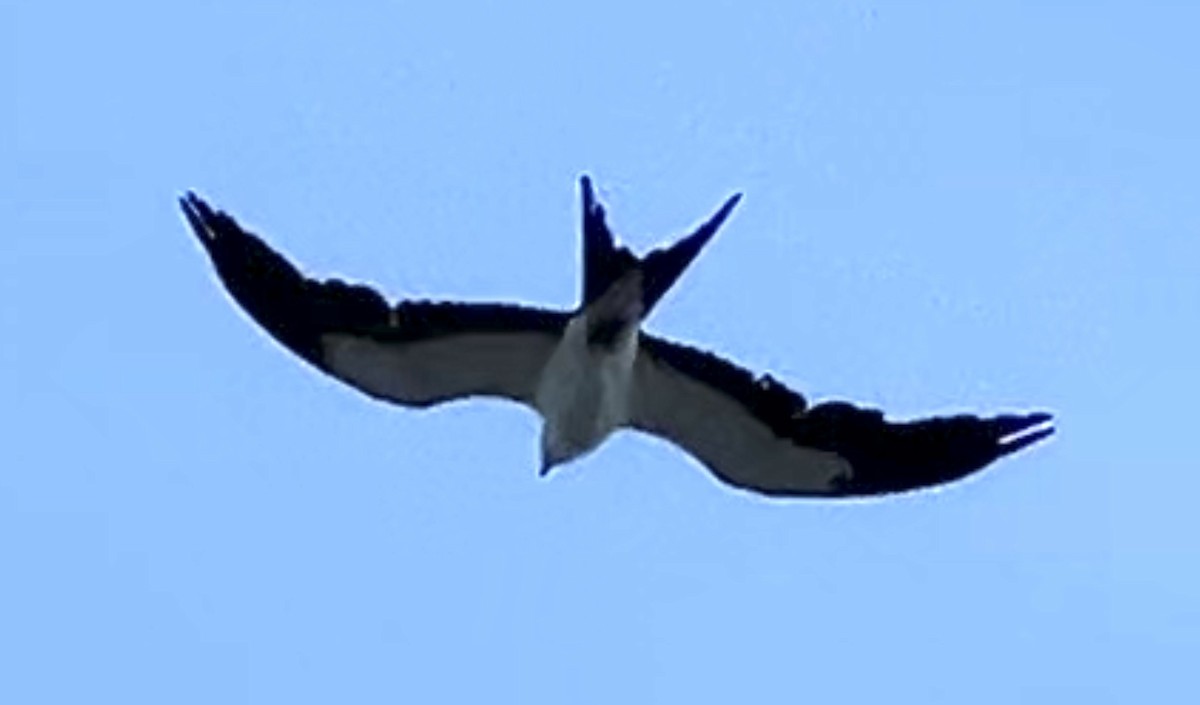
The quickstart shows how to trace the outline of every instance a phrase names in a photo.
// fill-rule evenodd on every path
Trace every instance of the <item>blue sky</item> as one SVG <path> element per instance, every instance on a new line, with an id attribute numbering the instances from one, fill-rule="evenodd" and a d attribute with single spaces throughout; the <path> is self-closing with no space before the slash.
<path id="1" fill-rule="evenodd" d="M 1200 222 L 1194 191 L 1200 147 L 1195 5 L 1180 3 L 613 2 L 596 5 L 506 2 L 376 3 L 7 3 L 0 12 L 0 198 L 6 223 L 0 243 L 0 386 L 5 400 L 0 465 L 0 701 L 17 703 L 634 702 L 1188 702 L 1200 626 L 1193 405 L 1199 392 Z M 593 174 L 617 232 L 640 249 L 684 233 L 736 189 L 747 193 L 740 209 L 651 320 L 651 329 L 773 372 L 809 396 L 878 404 L 899 419 L 942 411 L 1052 408 L 1060 418 L 1057 438 L 958 486 L 885 501 L 772 503 L 722 487 L 673 447 L 628 433 L 546 482 L 536 478 L 537 419 L 517 407 L 479 401 L 416 414 L 371 402 L 295 360 L 248 323 L 220 289 L 176 211 L 175 195 L 194 187 L 316 274 L 353 276 L 397 295 L 573 305 L 578 288 L 577 176 Z"/>

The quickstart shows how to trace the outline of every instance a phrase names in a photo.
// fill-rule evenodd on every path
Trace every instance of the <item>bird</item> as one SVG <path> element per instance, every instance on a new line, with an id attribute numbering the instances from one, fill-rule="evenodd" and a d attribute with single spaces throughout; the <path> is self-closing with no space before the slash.
<path id="1" fill-rule="evenodd" d="M 684 237 L 639 256 L 616 241 L 588 175 L 579 180 L 582 208 L 582 281 L 578 306 L 568 310 L 517 304 L 404 299 L 392 303 L 372 285 L 311 277 L 224 211 L 215 209 L 191 190 L 179 198 L 182 213 L 228 294 L 270 337 L 314 367 L 378 400 L 418 409 L 472 397 L 494 397 L 523 404 L 541 416 L 539 476 L 594 453 L 616 430 L 631 429 L 658 436 L 680 447 L 726 486 L 770 498 L 858 498 L 906 493 L 953 483 L 1054 434 L 1053 415 L 1045 410 L 984 416 L 966 413 L 895 422 L 871 406 L 836 400 L 813 403 L 769 374 L 757 374 L 714 353 L 646 332 L 645 320 L 740 203 L 740 192 L 728 197 L 715 213 Z"/>

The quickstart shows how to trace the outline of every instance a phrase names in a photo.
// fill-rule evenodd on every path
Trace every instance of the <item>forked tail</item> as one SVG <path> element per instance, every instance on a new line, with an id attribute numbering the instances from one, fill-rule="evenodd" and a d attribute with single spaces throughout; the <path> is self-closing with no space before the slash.
<path id="1" fill-rule="evenodd" d="M 604 208 L 595 198 L 590 178 L 585 175 L 580 180 L 583 204 L 583 282 L 582 305 L 587 306 L 597 301 L 630 269 L 641 269 L 642 278 L 642 319 L 648 317 L 653 308 L 677 280 L 717 231 L 741 199 L 741 193 L 728 198 L 718 211 L 689 235 L 669 246 L 656 249 L 640 259 L 626 247 L 616 245 L 613 236 L 606 223 Z"/>

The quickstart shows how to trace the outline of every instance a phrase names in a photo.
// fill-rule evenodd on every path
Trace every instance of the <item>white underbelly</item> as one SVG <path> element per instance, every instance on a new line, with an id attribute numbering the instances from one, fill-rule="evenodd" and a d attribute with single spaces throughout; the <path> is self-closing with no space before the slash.
<path id="1" fill-rule="evenodd" d="M 573 322 L 565 333 L 559 347 L 547 362 L 535 398 L 537 408 L 547 424 L 555 429 L 558 436 L 582 452 L 594 448 L 616 429 L 628 422 L 633 360 L 636 350 L 636 335 L 629 345 L 619 344 L 609 349 L 590 347 L 582 337 L 582 327 Z"/>

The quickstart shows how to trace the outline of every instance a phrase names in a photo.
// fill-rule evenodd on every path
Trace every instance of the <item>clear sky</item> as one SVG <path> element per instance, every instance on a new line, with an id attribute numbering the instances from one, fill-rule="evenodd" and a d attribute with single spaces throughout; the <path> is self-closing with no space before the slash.
<path id="1" fill-rule="evenodd" d="M 0 11 L 0 391 L 0 703 L 268 703 L 1191 702 L 1200 635 L 1194 407 L 1199 390 L 1200 220 L 1196 191 L 1200 136 L 1196 3 L 516 2 L 9 2 Z M 684 453 L 629 433 L 545 482 L 536 477 L 537 419 L 499 402 L 470 402 L 420 414 L 374 403 L 296 361 L 234 309 L 181 220 L 174 197 L 194 187 L 312 272 L 371 281 L 392 295 L 574 305 L 578 287 L 578 175 L 593 174 L 617 232 L 638 249 L 681 235 L 736 190 L 747 194 L 737 213 L 653 316 L 649 328 L 773 372 L 809 396 L 877 404 L 898 419 L 936 412 L 1053 409 L 1060 420 L 1056 439 L 942 491 L 856 503 L 767 501 L 720 486 Z"/>

